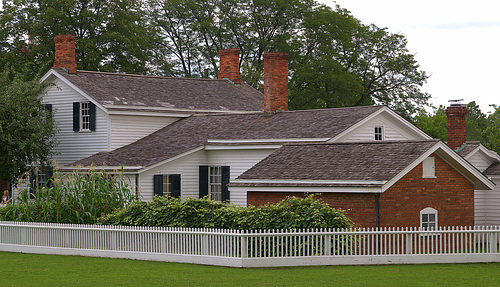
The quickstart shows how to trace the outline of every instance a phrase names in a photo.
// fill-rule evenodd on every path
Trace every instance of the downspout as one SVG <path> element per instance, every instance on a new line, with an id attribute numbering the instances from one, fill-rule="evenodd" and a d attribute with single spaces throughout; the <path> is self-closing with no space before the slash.
<path id="1" fill-rule="evenodd" d="M 381 194 L 377 193 L 375 195 L 375 211 L 376 227 L 379 228 L 380 226 L 380 205 L 379 201 L 380 195 Z"/>
<path id="2" fill-rule="evenodd" d="M 135 193 L 138 198 L 139 196 L 139 175 L 137 174 L 135 174 Z"/>

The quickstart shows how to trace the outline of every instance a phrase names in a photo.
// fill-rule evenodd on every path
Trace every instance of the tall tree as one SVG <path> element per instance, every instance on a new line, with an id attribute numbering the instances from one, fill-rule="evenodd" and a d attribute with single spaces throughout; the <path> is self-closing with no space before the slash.
<path id="1" fill-rule="evenodd" d="M 4 2 L 4 10 L 0 12 L 0 35 L 5 36 L 0 43 L 0 53 L 9 59 L 3 61 L 3 65 L 7 64 L 15 68 L 19 72 L 33 76 L 48 69 L 54 57 L 54 36 L 62 34 L 74 34 L 77 38 L 77 44 L 76 55 L 79 69 L 119 72 L 138 73 L 147 73 L 152 33 L 145 17 L 143 1 L 137 0 L 114 0 L 110 1 L 98 0 L 10 0 Z M 27 66 L 31 69 L 29 73 L 23 68 Z"/>
<path id="2" fill-rule="evenodd" d="M 163 73 L 193 77 L 202 75 L 204 69 L 210 68 L 212 76 L 217 74 L 217 50 L 224 48 L 236 47 L 240 49 L 240 61 L 243 80 L 256 88 L 262 89 L 263 53 L 270 51 L 286 52 L 290 54 L 290 109 L 301 109 L 337 107 L 360 105 L 385 104 L 408 117 L 427 105 L 429 95 L 419 90 L 428 78 L 425 72 L 419 70 L 419 65 L 406 47 L 407 42 L 404 36 L 390 33 L 373 25 L 364 25 L 347 11 L 339 8 L 334 10 L 313 0 L 239 0 L 210 1 L 196 0 L 151 0 L 149 18 L 159 30 L 157 41 L 161 51 L 159 63 L 164 67 Z"/>
<path id="3" fill-rule="evenodd" d="M 22 174 L 30 170 L 31 166 L 36 165 L 49 166 L 52 154 L 52 150 L 56 143 L 55 137 L 56 128 L 50 113 L 50 107 L 41 105 L 39 95 L 42 93 L 45 86 L 39 82 L 38 78 L 30 81 L 24 81 L 20 77 L 9 75 L 9 69 L 0 74 L 0 125 L 0 180 L 14 180 L 14 185 L 16 179 L 21 177 Z"/>

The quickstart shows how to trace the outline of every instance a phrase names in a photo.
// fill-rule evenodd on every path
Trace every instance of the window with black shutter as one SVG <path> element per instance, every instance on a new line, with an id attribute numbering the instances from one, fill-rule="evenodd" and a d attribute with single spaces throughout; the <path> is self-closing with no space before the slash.
<path id="1" fill-rule="evenodd" d="M 90 102 L 73 102 L 73 131 L 94 131 L 96 128 L 96 107 L 94 103 Z"/>
<path id="2" fill-rule="evenodd" d="M 199 190 L 200 190 L 199 194 L 200 198 L 209 195 L 210 199 L 216 201 L 229 201 L 229 191 L 226 185 L 229 183 L 230 171 L 230 166 L 199 166 L 199 183 L 200 181 Z"/>
<path id="3" fill-rule="evenodd" d="M 154 175 L 154 181 L 153 185 L 154 189 L 154 196 L 160 196 L 173 197 L 177 198 L 181 196 L 181 178 L 180 174 L 173 174 L 167 175 L 162 174 L 158 175 Z"/>

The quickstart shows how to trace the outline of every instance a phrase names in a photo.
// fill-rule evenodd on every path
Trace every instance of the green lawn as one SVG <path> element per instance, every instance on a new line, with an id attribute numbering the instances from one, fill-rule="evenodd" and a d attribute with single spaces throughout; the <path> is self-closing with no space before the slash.
<path id="1" fill-rule="evenodd" d="M 478 264 L 405 265 L 367 266 L 336 266 L 244 269 L 174 263 L 68 256 L 38 255 L 0 252 L 0 263 L 2 270 L 0 278 L 0 286 L 500 286 L 500 263 Z"/>

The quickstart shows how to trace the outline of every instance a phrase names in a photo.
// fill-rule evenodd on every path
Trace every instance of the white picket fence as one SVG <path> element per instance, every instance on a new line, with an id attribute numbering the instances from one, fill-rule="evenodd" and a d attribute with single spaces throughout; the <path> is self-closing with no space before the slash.
<path id="1" fill-rule="evenodd" d="M 447 227 L 432 231 L 426 231 L 414 228 L 354 229 L 340 230 L 297 230 L 249 231 L 206 229 L 104 226 L 13 222 L 0 222 L 0 251 L 91 256 L 179 262 L 240 267 L 360 264 L 491 262 L 500 262 L 500 227 Z"/>

